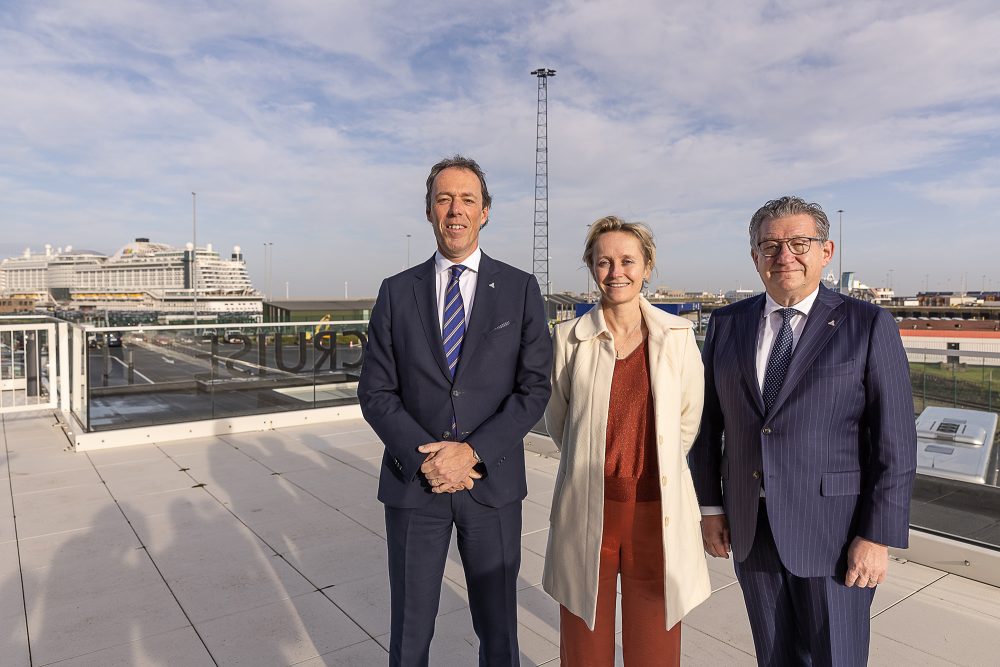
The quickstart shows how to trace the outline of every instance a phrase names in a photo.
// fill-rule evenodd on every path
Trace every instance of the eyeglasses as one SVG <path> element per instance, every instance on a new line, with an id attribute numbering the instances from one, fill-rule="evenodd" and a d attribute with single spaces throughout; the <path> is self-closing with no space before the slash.
<path id="1" fill-rule="evenodd" d="M 787 239 L 772 239 L 759 242 L 757 245 L 758 252 L 763 256 L 767 258 L 773 258 L 780 254 L 782 247 L 786 245 L 791 253 L 795 255 L 801 255 L 806 253 L 810 250 L 812 241 L 823 243 L 827 240 L 815 237 L 796 237 Z"/>

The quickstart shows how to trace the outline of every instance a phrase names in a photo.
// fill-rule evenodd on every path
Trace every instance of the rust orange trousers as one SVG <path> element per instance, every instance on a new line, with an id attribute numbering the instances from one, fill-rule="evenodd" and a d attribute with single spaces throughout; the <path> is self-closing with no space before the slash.
<path id="1" fill-rule="evenodd" d="M 660 502 L 619 502 L 606 499 L 600 563 L 596 620 L 594 631 L 589 630 L 585 622 L 560 606 L 560 653 L 562 667 L 613 667 L 615 660 L 615 624 L 618 576 L 621 576 L 622 638 L 624 664 L 628 667 L 666 667 L 680 665 L 681 623 L 667 631 L 665 624 L 662 535 Z"/>

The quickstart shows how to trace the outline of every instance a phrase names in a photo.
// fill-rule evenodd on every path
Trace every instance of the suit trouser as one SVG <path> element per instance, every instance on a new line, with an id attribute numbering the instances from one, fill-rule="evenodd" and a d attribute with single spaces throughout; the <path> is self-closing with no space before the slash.
<path id="1" fill-rule="evenodd" d="M 661 527 L 661 501 L 641 502 L 619 502 L 606 499 L 600 560 L 596 620 L 594 630 L 590 631 L 584 621 L 560 605 L 560 646 L 561 664 L 565 667 L 612 667 L 615 663 L 615 624 L 618 576 L 620 572 L 622 595 L 622 638 L 624 664 L 629 667 L 660 667 L 680 664 L 681 623 L 667 631 L 665 624 L 664 582 L 663 573 L 664 562 Z"/>
<path id="2" fill-rule="evenodd" d="M 520 564 L 521 502 L 517 501 L 499 508 L 488 507 L 475 501 L 467 491 L 435 494 L 425 506 L 413 509 L 385 507 L 389 567 L 391 620 L 389 666 L 427 666 L 453 524 L 457 529 L 457 544 L 464 569 L 473 627 L 479 639 L 479 665 L 493 667 L 518 666 L 516 582 Z"/>
<path id="3" fill-rule="evenodd" d="M 797 665 L 838 666 L 858 666 L 867 664 L 870 635 L 870 609 L 874 594 L 874 588 L 846 587 L 843 576 L 798 577 L 789 572 L 782 563 L 773 538 L 763 498 L 760 503 L 754 543 L 746 559 L 735 563 L 735 570 L 744 595 L 754 641 L 758 664 L 779 667 Z"/>

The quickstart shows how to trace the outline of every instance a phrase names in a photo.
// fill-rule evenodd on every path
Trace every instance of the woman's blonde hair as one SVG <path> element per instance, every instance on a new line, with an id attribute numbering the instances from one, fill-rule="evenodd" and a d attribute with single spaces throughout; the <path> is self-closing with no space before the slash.
<path id="1" fill-rule="evenodd" d="M 656 252 L 655 243 L 652 232 L 646 224 L 637 222 L 626 222 L 616 216 L 610 215 L 601 218 L 590 225 L 586 239 L 583 260 L 590 271 L 593 272 L 594 256 L 594 246 L 601 235 L 611 232 L 623 232 L 634 236 L 639 241 L 648 270 L 652 270 L 655 266 L 655 258 Z"/>

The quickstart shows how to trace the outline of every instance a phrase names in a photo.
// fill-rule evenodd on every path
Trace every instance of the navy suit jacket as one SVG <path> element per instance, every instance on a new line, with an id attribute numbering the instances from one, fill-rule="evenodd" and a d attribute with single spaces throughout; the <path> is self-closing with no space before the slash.
<path id="1" fill-rule="evenodd" d="M 551 343 L 540 290 L 533 276 L 482 254 L 475 297 L 453 382 L 443 351 L 436 292 L 434 258 L 383 281 L 370 320 L 358 395 L 364 416 L 385 445 L 378 495 L 380 501 L 392 507 L 411 508 L 423 506 L 433 495 L 419 468 L 426 456 L 416 450 L 421 445 L 442 440 L 468 441 L 482 459 L 487 473 L 470 492 L 479 503 L 497 508 L 527 496 L 522 438 L 541 418 L 550 394 Z M 454 413 L 459 433 L 449 431 Z"/>
<path id="2" fill-rule="evenodd" d="M 767 514 L 782 563 L 796 576 L 809 577 L 843 574 L 847 548 L 855 535 L 896 548 L 907 546 L 910 500 L 916 465 L 916 435 L 908 364 L 895 320 L 880 307 L 821 288 L 798 341 L 782 388 L 770 411 L 765 412 L 756 373 L 757 336 L 765 300 L 764 294 L 718 309 L 711 318 L 703 351 L 706 394 L 701 430 L 690 454 L 690 466 L 701 506 L 724 506 L 729 523 L 734 557 L 743 562 L 754 541 L 761 484 L 766 496 Z"/>

